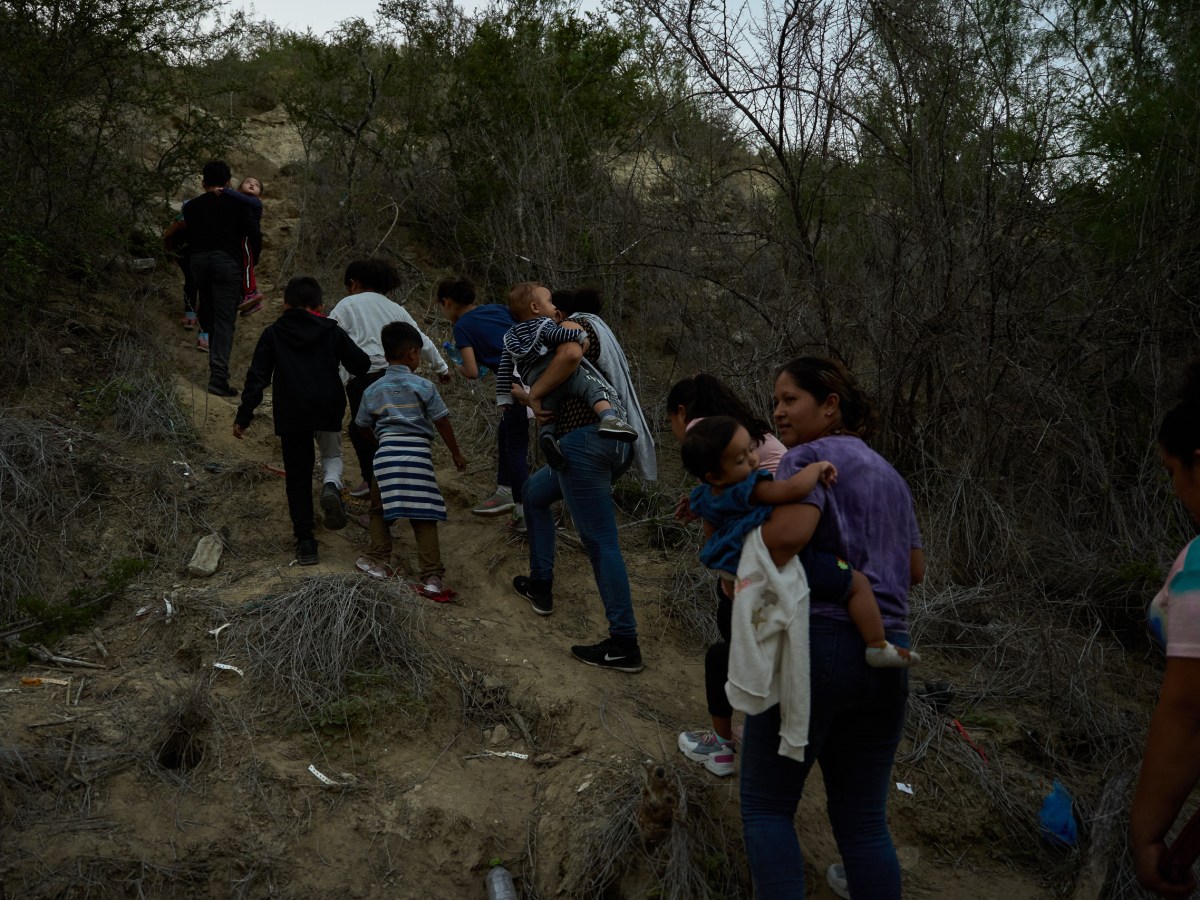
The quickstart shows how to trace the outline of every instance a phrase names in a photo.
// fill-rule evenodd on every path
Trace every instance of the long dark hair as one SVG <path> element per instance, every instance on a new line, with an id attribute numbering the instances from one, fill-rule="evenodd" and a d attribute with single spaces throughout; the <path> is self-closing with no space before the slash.
<path id="1" fill-rule="evenodd" d="M 348 264 L 343 277 L 343 284 L 348 290 L 352 280 L 359 282 L 364 289 L 385 295 L 401 285 L 401 277 L 396 267 L 390 261 L 377 257 L 357 261 Z"/>
<path id="2" fill-rule="evenodd" d="M 875 406 L 845 366 L 836 360 L 816 357 L 801 357 L 781 366 L 776 374 L 776 378 L 785 373 L 789 375 L 798 387 L 813 395 L 818 404 L 822 403 L 832 394 L 838 394 L 843 430 L 864 439 L 870 436 L 877 426 L 878 418 Z"/>
<path id="3" fill-rule="evenodd" d="M 699 373 L 694 376 L 680 380 L 669 390 L 666 400 L 668 414 L 673 413 L 681 406 L 685 408 L 685 420 L 715 416 L 729 416 L 745 427 L 755 443 L 761 442 L 765 436 L 771 434 L 771 428 L 767 421 L 756 413 L 733 391 L 717 378 L 706 373 Z"/>
<path id="4" fill-rule="evenodd" d="M 588 313 L 597 315 L 601 314 L 601 295 L 598 289 L 591 287 L 582 287 L 574 290 L 561 289 L 552 291 L 552 302 L 566 317 L 578 313 Z"/>
<path id="5" fill-rule="evenodd" d="M 1180 401 L 1164 417 L 1158 432 L 1158 442 L 1165 453 L 1178 459 L 1188 469 L 1195 464 L 1195 452 L 1200 449 L 1200 360 L 1192 363 L 1187 370 L 1184 385 L 1180 393 Z"/>

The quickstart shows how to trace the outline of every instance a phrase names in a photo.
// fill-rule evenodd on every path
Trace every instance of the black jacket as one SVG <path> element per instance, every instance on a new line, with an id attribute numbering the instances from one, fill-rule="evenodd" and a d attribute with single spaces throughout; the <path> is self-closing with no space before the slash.
<path id="1" fill-rule="evenodd" d="M 226 254 L 240 267 L 243 261 L 242 238 L 249 238 L 250 248 L 256 261 L 260 253 L 262 241 L 260 227 L 251 207 L 230 197 L 223 197 L 213 192 L 207 192 L 185 202 L 182 212 L 187 229 L 189 252 L 193 254 L 208 251 L 220 251 Z"/>
<path id="2" fill-rule="evenodd" d="M 273 383 L 273 413 L 275 433 L 322 431 L 340 431 L 345 410 L 346 396 L 339 374 L 339 362 L 353 375 L 365 375 L 371 367 L 370 359 L 336 322 L 303 309 L 289 309 L 263 331 L 255 351 L 235 420 L 242 427 L 248 426 L 267 386 Z"/>

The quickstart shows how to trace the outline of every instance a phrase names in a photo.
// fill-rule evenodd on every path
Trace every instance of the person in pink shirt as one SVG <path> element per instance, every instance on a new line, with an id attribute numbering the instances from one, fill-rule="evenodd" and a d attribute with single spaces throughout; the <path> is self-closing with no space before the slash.
<path id="1" fill-rule="evenodd" d="M 1148 731 L 1141 770 L 1131 809 L 1130 850 L 1140 884 L 1163 898 L 1191 896 L 1198 884 L 1187 869 L 1175 877 L 1163 870 L 1166 837 L 1192 790 L 1200 780 L 1200 536 L 1191 540 L 1174 561 L 1163 587 L 1150 604 L 1148 616 L 1151 634 L 1166 651 L 1166 667 L 1158 699 Z M 1192 363 L 1180 402 L 1164 417 L 1158 436 L 1160 453 L 1174 491 L 1192 519 L 1200 525 L 1200 361 Z"/>
<path id="2" fill-rule="evenodd" d="M 748 431 L 759 468 L 774 473 L 787 448 L 770 432 L 769 424 L 723 382 L 710 374 L 700 373 L 676 383 L 667 394 L 666 406 L 672 433 L 681 445 L 689 429 L 706 417 L 730 416 Z M 711 730 L 682 732 L 678 738 L 679 749 L 689 759 L 702 763 L 710 773 L 724 777 L 736 771 L 735 743 L 732 722 L 733 710 L 725 693 L 730 646 L 732 602 L 721 589 L 718 579 L 716 617 L 721 641 L 709 647 L 705 657 L 705 689 L 712 726 Z M 691 520 L 698 518 L 691 512 L 686 494 L 682 496 L 676 510 L 676 518 Z"/>

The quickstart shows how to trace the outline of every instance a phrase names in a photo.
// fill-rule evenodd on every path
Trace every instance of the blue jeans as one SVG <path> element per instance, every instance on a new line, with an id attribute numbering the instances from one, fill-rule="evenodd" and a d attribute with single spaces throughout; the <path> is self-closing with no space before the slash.
<path id="1" fill-rule="evenodd" d="M 864 661 L 864 642 L 853 624 L 813 615 L 810 619 L 811 682 L 812 696 L 809 742 L 804 763 L 778 755 L 780 715 L 778 706 L 746 719 L 741 755 L 740 795 L 744 838 L 757 899 L 804 898 L 804 865 L 793 819 L 812 763 L 819 761 L 826 788 L 828 816 L 845 868 L 851 896 L 873 900 L 899 900 L 901 893 L 900 869 L 887 823 L 886 810 L 895 753 L 903 730 L 908 690 L 908 670 L 870 668 Z M 909 646 L 906 633 L 888 632 L 888 638 L 899 646 Z"/>
<path id="2" fill-rule="evenodd" d="M 498 455 L 497 485 L 510 486 L 515 503 L 522 503 L 524 486 L 528 476 L 529 421 L 526 406 L 514 403 L 505 406 L 499 423 L 497 437 Z"/>
<path id="3" fill-rule="evenodd" d="M 524 486 L 523 499 L 530 549 L 530 578 L 540 581 L 552 581 L 555 558 L 555 528 L 551 504 L 564 499 L 576 529 L 591 562 L 594 576 L 605 610 L 611 636 L 636 640 L 637 630 L 626 566 L 620 551 L 611 487 L 614 481 L 631 466 L 633 453 L 629 444 L 600 436 L 594 424 L 565 433 L 559 440 L 559 446 L 568 463 L 567 471 L 558 472 L 546 465 L 529 477 Z"/>

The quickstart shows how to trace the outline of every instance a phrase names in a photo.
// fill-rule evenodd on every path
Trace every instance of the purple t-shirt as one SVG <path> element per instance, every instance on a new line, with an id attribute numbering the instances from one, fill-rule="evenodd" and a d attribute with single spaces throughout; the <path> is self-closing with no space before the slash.
<path id="1" fill-rule="evenodd" d="M 819 508 L 821 515 L 810 544 L 816 549 L 840 556 L 866 575 L 872 585 L 885 627 L 903 630 L 907 628 L 909 590 L 911 583 L 911 550 L 922 547 L 911 492 L 901 475 L 883 458 L 859 438 L 848 435 L 834 435 L 792 448 L 779 464 L 776 477 L 781 482 L 812 462 L 827 460 L 837 466 L 838 481 L 831 489 L 819 484 L 803 502 Z M 845 608 L 813 603 L 810 613 L 840 620 L 849 620 Z"/>

